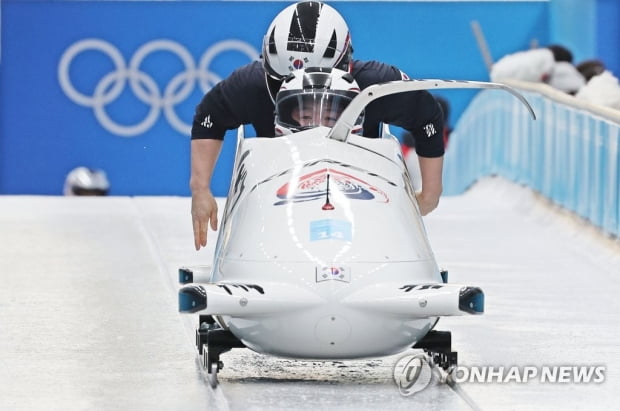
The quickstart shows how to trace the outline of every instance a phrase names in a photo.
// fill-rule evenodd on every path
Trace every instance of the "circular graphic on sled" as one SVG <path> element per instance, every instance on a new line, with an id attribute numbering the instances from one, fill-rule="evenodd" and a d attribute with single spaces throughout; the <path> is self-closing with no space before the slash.
<path id="1" fill-rule="evenodd" d="M 431 381 L 432 377 L 432 371 L 426 355 L 422 354 L 407 355 L 399 359 L 396 363 L 393 370 L 394 380 L 402 396 L 409 396 L 421 391 L 427 387 Z"/>
<path id="2" fill-rule="evenodd" d="M 278 189 L 276 195 L 280 200 L 273 205 L 282 205 L 292 202 L 298 202 L 309 201 L 319 199 L 325 199 L 328 188 L 328 175 L 331 176 L 331 194 L 337 189 L 344 197 L 355 200 L 372 200 L 387 203 L 390 201 L 386 193 L 376 186 L 354 175 L 331 169 L 324 168 L 304 175 L 300 177 L 292 182 L 287 182 Z"/>

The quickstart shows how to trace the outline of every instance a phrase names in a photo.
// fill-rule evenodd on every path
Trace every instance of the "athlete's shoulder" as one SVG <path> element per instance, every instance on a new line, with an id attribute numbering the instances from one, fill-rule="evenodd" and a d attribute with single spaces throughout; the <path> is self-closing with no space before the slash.
<path id="1" fill-rule="evenodd" d="M 245 88 L 250 87 L 264 87 L 265 82 L 264 71 L 261 61 L 254 61 L 234 70 L 227 78 L 221 82 L 228 86 L 241 86 Z"/>
<path id="2" fill-rule="evenodd" d="M 362 89 L 370 85 L 390 81 L 407 79 L 407 76 L 395 66 L 382 62 L 371 60 L 369 61 L 353 60 L 352 74 Z"/>

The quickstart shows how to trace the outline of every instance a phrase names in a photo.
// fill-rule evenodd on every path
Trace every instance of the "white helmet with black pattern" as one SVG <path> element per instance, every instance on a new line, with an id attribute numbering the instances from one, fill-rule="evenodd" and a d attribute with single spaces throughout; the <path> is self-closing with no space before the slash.
<path id="1" fill-rule="evenodd" d="M 278 88 L 273 89 L 274 81 L 279 82 L 293 71 L 307 67 L 317 67 L 336 68 L 346 71 L 350 71 L 352 49 L 349 28 L 342 16 L 332 7 L 320 1 L 301 1 L 287 7 L 276 16 L 269 27 L 263 40 L 262 53 L 262 60 L 269 84 L 272 98 Z"/>
<path id="2" fill-rule="evenodd" d="M 87 168 L 88 167 L 77 167 L 69 172 L 66 177 L 63 190 L 63 194 L 67 196 L 103 196 L 107 195 L 110 189 L 110 185 L 106 174 L 103 170 Z"/>

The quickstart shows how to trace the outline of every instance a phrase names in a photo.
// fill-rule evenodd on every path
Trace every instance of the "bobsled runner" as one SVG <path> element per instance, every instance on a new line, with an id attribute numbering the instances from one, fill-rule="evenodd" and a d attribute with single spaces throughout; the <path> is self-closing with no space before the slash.
<path id="1" fill-rule="evenodd" d="M 447 370 L 457 364 L 457 354 L 452 350 L 449 332 L 433 330 L 440 317 L 483 314 L 484 294 L 478 286 L 448 283 L 447 273 L 440 270 L 430 246 L 399 143 L 385 126 L 383 138 L 367 138 L 350 132 L 366 104 L 385 95 L 421 89 L 450 88 L 494 88 L 510 92 L 523 102 L 533 116 L 533 111 L 523 96 L 510 87 L 497 83 L 432 80 L 406 80 L 370 86 L 352 100 L 333 127 L 319 127 L 276 138 L 244 138 L 242 128 L 238 133 L 233 176 L 222 219 L 209 280 L 195 283 L 190 268 L 180 268 L 179 311 L 198 314 L 196 344 L 207 371 L 217 384 L 216 374 L 222 367 L 221 355 L 233 348 L 247 348 L 262 354 L 296 359 L 339 360 L 380 357 L 397 354 L 411 348 L 424 349 L 437 365 Z"/>

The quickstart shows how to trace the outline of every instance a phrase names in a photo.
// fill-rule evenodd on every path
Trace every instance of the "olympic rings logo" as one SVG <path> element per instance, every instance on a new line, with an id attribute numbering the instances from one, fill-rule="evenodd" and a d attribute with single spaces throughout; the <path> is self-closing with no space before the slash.
<path id="1" fill-rule="evenodd" d="M 157 120 L 162 110 L 170 125 L 176 130 L 186 135 L 191 134 L 191 124 L 184 123 L 176 113 L 175 106 L 184 101 L 192 92 L 198 82 L 203 93 L 205 93 L 222 78 L 207 69 L 218 53 L 231 50 L 243 53 L 252 61 L 259 59 L 259 54 L 250 44 L 237 40 L 227 40 L 216 43 L 206 50 L 196 65 L 192 56 L 184 46 L 171 40 L 160 39 L 151 41 L 141 46 L 135 53 L 127 65 L 123 56 L 115 46 L 101 39 L 85 39 L 75 43 L 65 50 L 60 60 L 58 70 L 58 79 L 63 91 L 71 100 L 80 105 L 93 108 L 96 118 L 104 128 L 114 134 L 125 137 L 132 137 L 143 133 L 150 129 Z M 110 58 L 116 69 L 101 78 L 95 87 L 92 95 L 86 95 L 76 89 L 70 78 L 70 66 L 78 54 L 90 50 L 98 51 Z M 106 111 L 106 107 L 120 96 L 128 83 L 135 96 L 150 107 L 146 117 L 135 125 L 121 125 L 114 121 Z M 156 51 L 170 52 L 180 58 L 184 66 L 184 70 L 173 77 L 162 91 L 155 80 L 139 68 L 147 56 Z"/>

